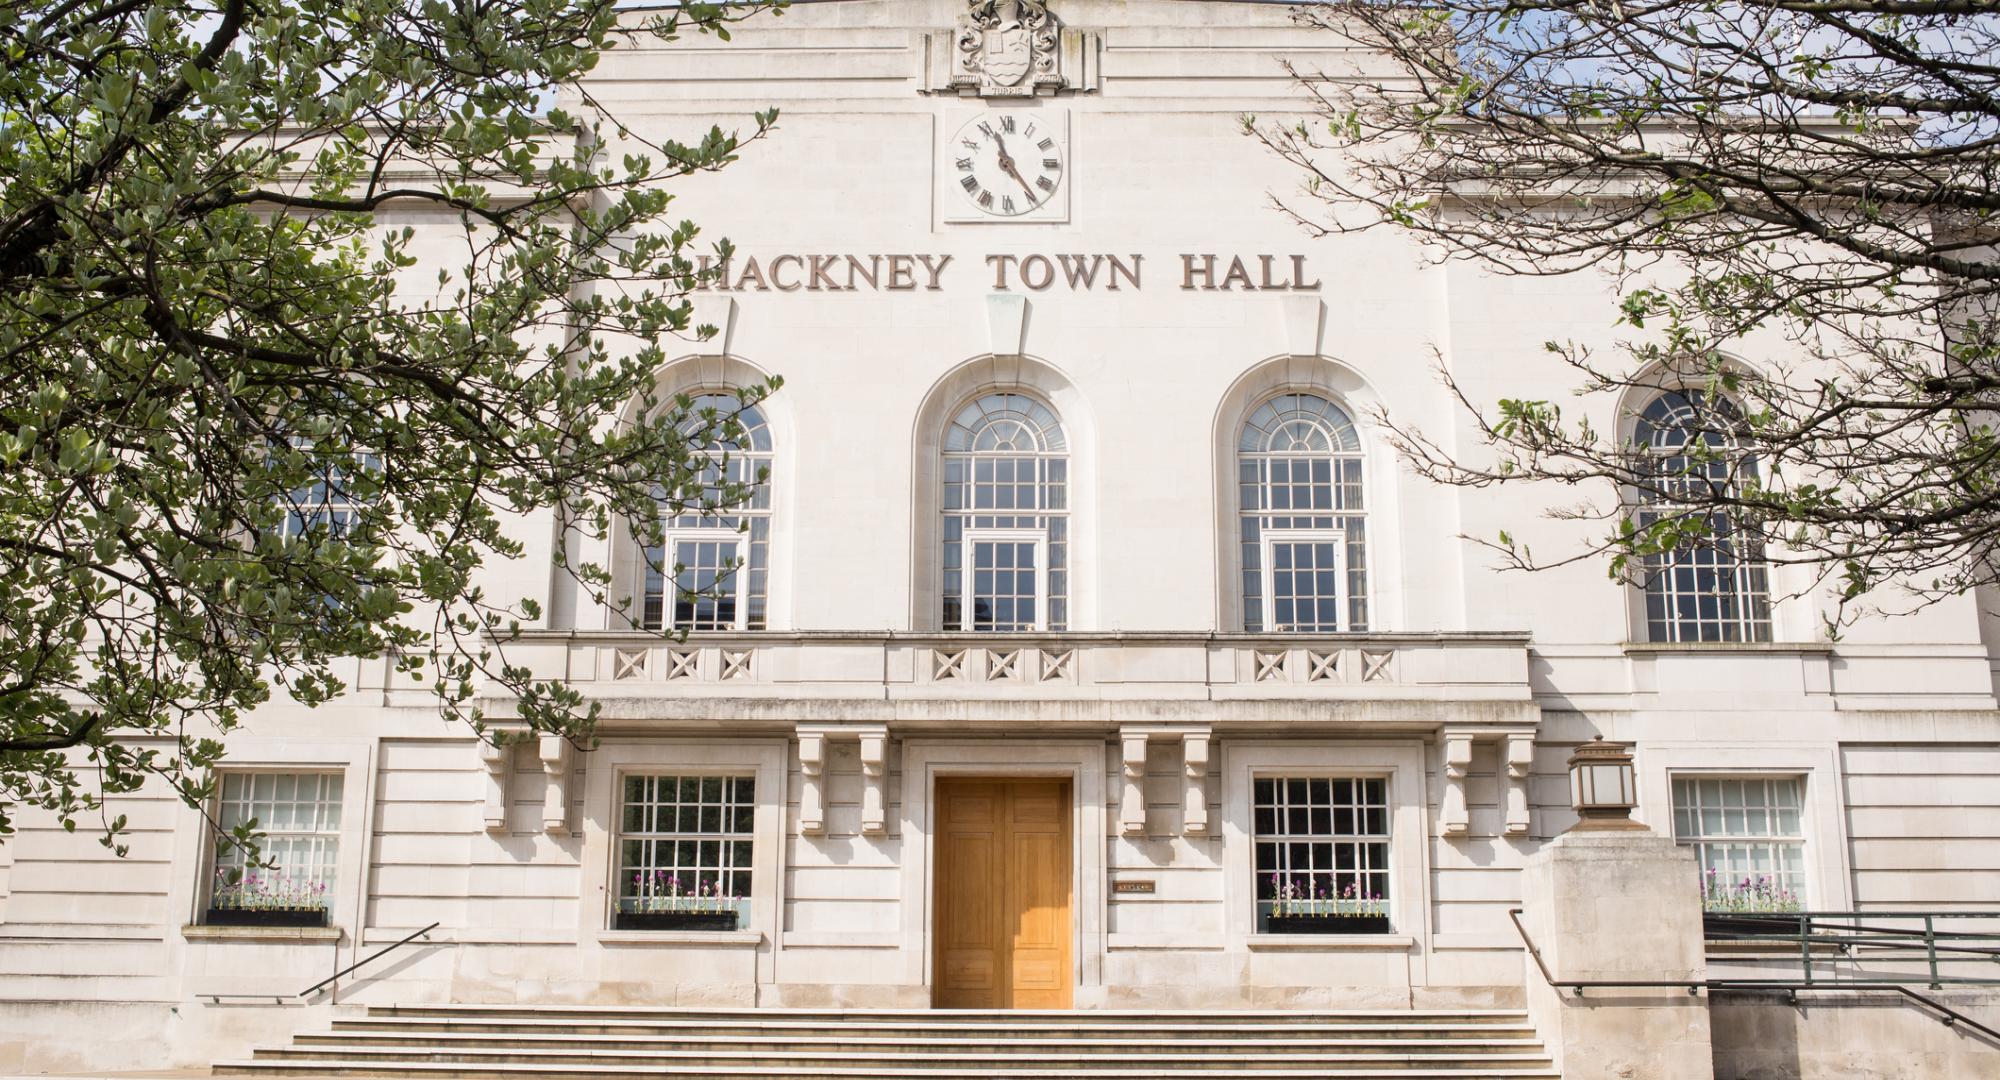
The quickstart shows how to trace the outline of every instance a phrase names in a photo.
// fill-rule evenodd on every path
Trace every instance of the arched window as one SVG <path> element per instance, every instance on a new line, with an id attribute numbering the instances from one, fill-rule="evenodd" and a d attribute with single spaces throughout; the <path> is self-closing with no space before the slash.
<path id="1" fill-rule="evenodd" d="M 943 441 L 941 620 L 945 630 L 1030 631 L 1067 629 L 1069 609 L 1068 444 L 1060 420 L 1046 404 L 1019 393 L 987 393 L 966 404 L 948 423 Z"/>
<path id="2" fill-rule="evenodd" d="M 1669 517 L 1689 520 L 1695 535 L 1678 548 L 1642 557 L 1647 639 L 1655 642 L 1770 641 L 1771 627 L 1768 575 L 1761 538 L 1725 512 L 1694 513 L 1689 495 L 1729 489 L 1756 476 L 1756 459 L 1740 451 L 1741 412 L 1731 401 L 1693 389 L 1668 391 L 1653 398 L 1640 413 L 1634 434 L 1646 482 L 1639 486 L 1635 516 L 1642 529 Z"/>
<path id="3" fill-rule="evenodd" d="M 1331 401 L 1313 394 L 1295 393 L 1278 396 L 1253 411 L 1242 427 L 1237 447 L 1244 630 L 1302 632 L 1361 631 L 1369 628 L 1363 455 L 1357 431 L 1348 415 Z"/>
<path id="4" fill-rule="evenodd" d="M 688 430 L 696 433 L 712 425 L 700 416 L 711 409 L 722 429 L 705 449 L 704 478 L 713 489 L 726 483 L 753 485 L 746 503 L 716 513 L 690 508 L 664 518 L 662 544 L 647 546 L 643 552 L 642 625 L 647 629 L 696 630 L 760 630 L 766 628 L 771 524 L 771 489 L 772 439 L 763 411 L 729 393 L 707 393 L 693 397 Z"/>

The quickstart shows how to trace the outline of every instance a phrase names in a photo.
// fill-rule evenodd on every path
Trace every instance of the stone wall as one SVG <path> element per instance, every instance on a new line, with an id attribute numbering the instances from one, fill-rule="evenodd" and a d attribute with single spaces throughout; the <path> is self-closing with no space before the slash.
<path id="1" fill-rule="evenodd" d="M 1714 996 L 1709 1009 L 1714 1046 L 1715 1080 L 1962 1080 L 2000 1075 L 2000 1044 L 1971 1031 L 1949 1027 L 1895 994 L 1801 994 L 1795 1004 L 1781 994 L 1726 994 Z M 1964 993 L 1918 990 L 1993 1028 L 2000 1029 L 2000 989 Z"/>

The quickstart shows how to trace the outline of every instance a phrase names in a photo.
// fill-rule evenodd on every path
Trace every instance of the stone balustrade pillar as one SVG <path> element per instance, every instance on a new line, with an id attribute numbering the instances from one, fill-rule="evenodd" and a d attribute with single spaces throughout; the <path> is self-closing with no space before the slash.
<path id="1" fill-rule="evenodd" d="M 1697 871 L 1693 851 L 1636 824 L 1591 828 L 1587 821 L 1528 856 L 1523 873 L 1523 922 L 1554 981 L 1700 981 L 1707 978 Z M 1620 1080 L 1713 1080 L 1712 1048 L 1707 994 L 1692 995 L 1684 988 L 1592 988 L 1581 991 L 1552 989 L 1529 956 L 1524 962 L 1530 1014 L 1565 1077 L 1616 1077 Z"/>

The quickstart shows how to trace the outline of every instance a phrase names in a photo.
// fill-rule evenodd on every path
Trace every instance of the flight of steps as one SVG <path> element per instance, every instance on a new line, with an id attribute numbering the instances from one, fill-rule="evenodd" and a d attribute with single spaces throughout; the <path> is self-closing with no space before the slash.
<path id="1" fill-rule="evenodd" d="M 257 1049 L 250 1060 L 217 1063 L 214 1075 L 247 1077 L 608 1078 L 672 1076 L 714 1078 L 936 1078 L 1005 1077 L 1016 1080 L 1138 1078 L 1197 1072 L 1205 1078 L 1394 1078 L 1398 1080 L 1557 1080 L 1559 1076 L 1523 1013 L 1498 1011 L 1201 1012 L 702 1009 L 626 1007 L 434 1005 L 373 1007 L 364 1015 L 335 1019 L 329 1032 L 297 1034 L 290 1046 Z"/>

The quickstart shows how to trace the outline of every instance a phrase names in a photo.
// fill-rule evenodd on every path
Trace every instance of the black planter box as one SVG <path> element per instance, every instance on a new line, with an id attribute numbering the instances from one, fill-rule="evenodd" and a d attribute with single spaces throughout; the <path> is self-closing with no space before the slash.
<path id="1" fill-rule="evenodd" d="M 323 927 L 327 925 L 327 913 L 325 909 L 248 909 L 212 908 L 207 911 L 204 923 L 211 926 Z"/>
<path id="2" fill-rule="evenodd" d="M 738 928 L 738 914 L 734 912 L 621 912 L 615 914 L 614 930 L 669 930 L 732 931 Z"/>
<path id="3" fill-rule="evenodd" d="M 1385 915 L 1350 916 L 1272 915 L 1267 917 L 1265 932 L 1276 934 L 1385 934 L 1390 932 L 1389 918 Z"/>
<path id="4" fill-rule="evenodd" d="M 1725 940 L 1776 936 L 1797 937 L 1800 932 L 1802 916 L 1788 913 L 1705 913 L 1703 917 L 1705 938 Z"/>

